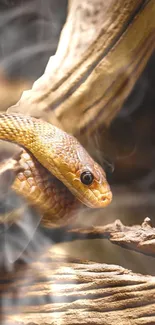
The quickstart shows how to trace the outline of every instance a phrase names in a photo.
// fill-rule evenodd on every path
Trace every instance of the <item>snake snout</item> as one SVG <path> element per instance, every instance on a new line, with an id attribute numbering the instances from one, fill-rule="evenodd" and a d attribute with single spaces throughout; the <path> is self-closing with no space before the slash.
<path id="1" fill-rule="evenodd" d="M 101 207 L 105 207 L 105 206 L 109 205 L 112 200 L 112 193 L 109 189 L 109 191 L 103 194 L 101 194 L 100 199 L 100 203 Z"/>

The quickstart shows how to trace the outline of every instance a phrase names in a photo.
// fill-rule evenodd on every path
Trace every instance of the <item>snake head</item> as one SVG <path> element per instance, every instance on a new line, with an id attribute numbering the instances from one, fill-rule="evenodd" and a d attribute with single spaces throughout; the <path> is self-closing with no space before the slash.
<path id="1" fill-rule="evenodd" d="M 57 165 L 61 175 L 56 175 L 82 203 L 89 207 L 94 208 L 99 208 L 107 206 L 111 202 L 112 198 L 112 194 L 108 183 L 106 179 L 106 175 L 102 167 L 93 160 L 88 153 L 78 141 L 77 139 L 70 135 L 66 134 L 65 138 L 62 143 L 56 146 L 56 150 L 58 150 L 55 156 L 60 157 L 54 159 L 56 165 Z"/>
<path id="2" fill-rule="evenodd" d="M 39 162 L 64 184 L 81 202 L 90 207 L 103 207 L 109 204 L 112 199 L 112 195 L 106 177 L 104 170 L 94 161 L 78 141 L 77 139 L 47 122 L 23 115 L 17 115 L 1 114 L 0 119 L 0 138 L 6 140 L 14 142 L 22 146 L 31 152 Z"/>

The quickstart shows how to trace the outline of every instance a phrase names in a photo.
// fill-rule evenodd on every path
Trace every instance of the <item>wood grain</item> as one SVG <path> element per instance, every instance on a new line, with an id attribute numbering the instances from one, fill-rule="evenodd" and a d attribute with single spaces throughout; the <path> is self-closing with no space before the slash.
<path id="1" fill-rule="evenodd" d="M 132 324 L 136 325 L 145 324 L 155 324 L 155 277 L 138 275 L 118 266 L 95 263 L 71 259 L 66 256 L 55 257 L 50 250 L 40 260 L 26 268 L 21 266 L 11 277 L 11 284 L 9 284 L 9 293 L 7 288 L 8 274 L 2 276 L 3 284 L 0 285 L 1 296 L 3 300 L 3 310 L 4 320 L 8 324 L 18 324 L 22 325 L 43 324 L 100 324 L 109 325 L 114 324 L 116 319 L 119 324 Z"/>
<path id="2" fill-rule="evenodd" d="M 75 0 L 70 2 L 69 8 L 68 17 L 60 38 L 58 49 L 55 56 L 50 59 L 44 74 L 40 79 L 35 82 L 31 90 L 24 92 L 18 104 L 9 109 L 9 111 L 24 112 L 31 115 L 40 116 L 79 138 L 84 138 L 95 130 L 101 125 L 108 125 L 113 119 L 121 108 L 124 101 L 130 93 L 138 78 L 144 69 L 154 49 L 155 27 L 155 4 L 154 0 L 144 1 L 146 0 L 113 0 L 109 1 L 101 0 L 79 1 Z M 86 39 L 86 25 L 87 24 L 88 37 Z M 92 37 L 89 36 L 93 28 Z"/>

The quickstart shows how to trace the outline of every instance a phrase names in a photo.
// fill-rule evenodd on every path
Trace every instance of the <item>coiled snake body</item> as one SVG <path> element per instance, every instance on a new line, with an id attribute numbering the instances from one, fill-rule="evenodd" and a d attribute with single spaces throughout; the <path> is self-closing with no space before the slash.
<path id="1" fill-rule="evenodd" d="M 29 201 L 40 209 L 43 214 L 43 222 L 57 226 L 68 223 L 69 219 L 73 214 L 74 209 L 78 206 L 79 201 L 88 206 L 94 208 L 107 206 L 111 201 L 112 195 L 109 186 L 107 182 L 104 170 L 94 161 L 80 144 L 77 139 L 47 122 L 24 115 L 12 114 L 0 114 L 0 139 L 16 143 L 23 147 L 24 149 L 19 158 L 19 162 L 23 170 L 18 173 L 15 181 L 13 187 L 16 191 L 25 196 Z"/>

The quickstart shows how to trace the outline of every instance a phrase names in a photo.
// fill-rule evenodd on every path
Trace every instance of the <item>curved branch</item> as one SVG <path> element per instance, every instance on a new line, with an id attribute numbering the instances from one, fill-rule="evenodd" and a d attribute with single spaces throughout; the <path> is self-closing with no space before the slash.
<path id="1" fill-rule="evenodd" d="M 80 138 L 82 133 L 91 133 L 101 124 L 109 125 L 117 113 L 121 108 L 124 101 L 131 91 L 135 83 L 143 70 L 155 47 L 155 22 L 154 18 L 155 14 L 155 4 L 154 0 L 112 0 L 108 1 L 102 0 L 89 1 L 85 0 L 74 0 L 70 3 L 68 18 L 61 35 L 60 41 L 56 55 L 50 59 L 44 75 L 34 83 L 32 90 L 23 93 L 22 97 L 18 104 L 10 109 L 14 111 L 28 113 L 35 116 L 40 116 L 58 126 L 64 129 Z"/>

